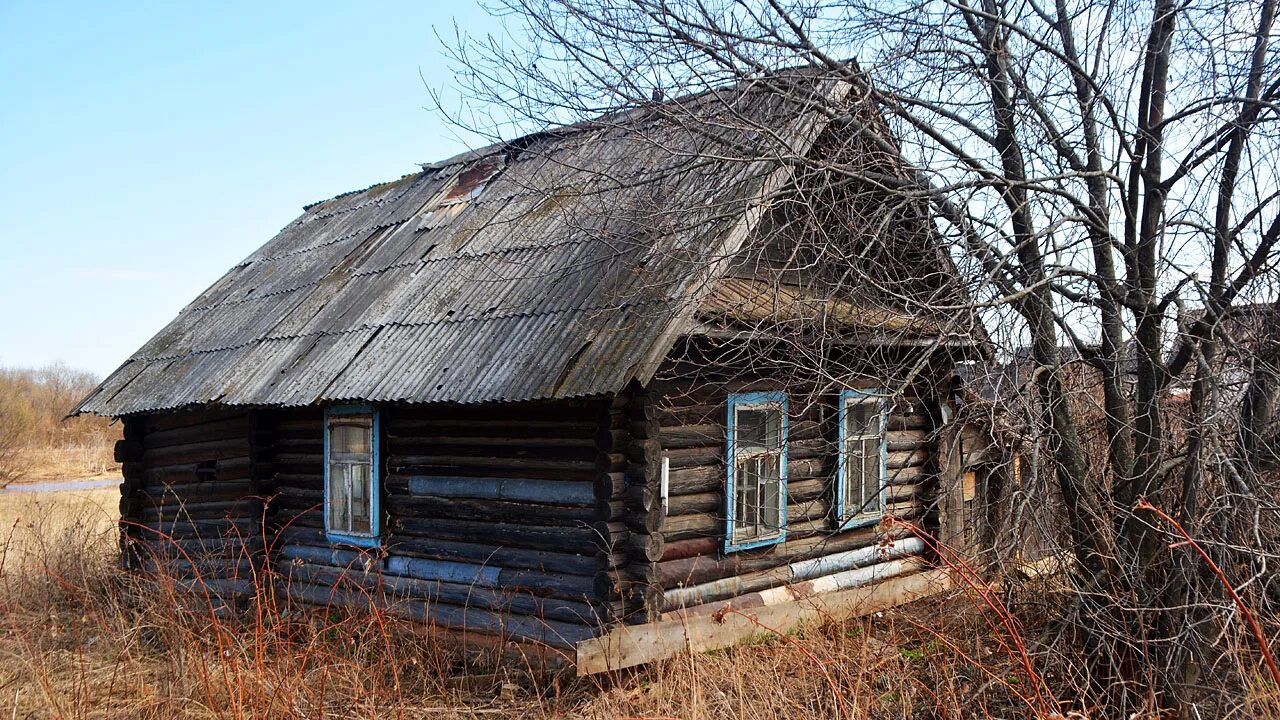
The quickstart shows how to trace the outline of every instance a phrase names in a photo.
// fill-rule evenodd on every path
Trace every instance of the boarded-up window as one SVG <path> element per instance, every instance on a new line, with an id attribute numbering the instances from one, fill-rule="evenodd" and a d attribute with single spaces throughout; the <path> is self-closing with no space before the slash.
<path id="1" fill-rule="evenodd" d="M 325 442 L 326 462 L 325 515 L 327 532 L 332 540 L 363 545 L 376 545 L 378 535 L 377 418 L 375 412 L 362 406 L 342 406 L 331 408 L 326 414 L 326 435 Z"/>
<path id="2" fill-rule="evenodd" d="M 883 395 L 873 391 L 847 390 L 841 394 L 841 404 L 839 413 L 841 454 L 837 480 L 837 512 L 841 527 L 854 527 L 877 522 L 885 510 L 886 482 L 886 470 L 885 465 L 887 404 Z"/>
<path id="3" fill-rule="evenodd" d="M 785 533 L 786 485 L 786 396 L 780 393 L 750 393 L 731 395 L 729 405 L 729 470 L 727 499 L 729 503 L 726 552 L 780 541 Z"/>

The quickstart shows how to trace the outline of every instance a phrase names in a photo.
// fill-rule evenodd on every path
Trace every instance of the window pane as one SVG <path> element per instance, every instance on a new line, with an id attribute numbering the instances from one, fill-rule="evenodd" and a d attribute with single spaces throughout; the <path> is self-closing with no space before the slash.
<path id="1" fill-rule="evenodd" d="M 762 494 L 760 515 L 761 519 L 762 533 L 771 535 L 779 531 L 781 524 L 781 505 L 780 458 L 776 455 L 769 455 L 761 458 L 761 474 Z"/>
<path id="2" fill-rule="evenodd" d="M 732 541 L 740 542 L 777 537 L 782 529 L 782 453 L 785 440 L 783 436 L 784 416 L 781 402 L 767 401 L 755 406 L 734 404 L 732 417 L 734 428 L 732 440 L 733 497 L 729 499 L 733 514 Z"/>
<path id="3" fill-rule="evenodd" d="M 755 458 L 742 459 L 737 463 L 735 483 L 736 504 L 735 513 L 735 529 L 747 537 L 754 537 L 756 527 L 759 521 L 759 461 Z"/>
<path id="4" fill-rule="evenodd" d="M 775 450 L 781 447 L 781 410 L 776 407 L 761 407 L 759 408 L 746 408 L 737 410 L 735 424 L 735 445 L 741 451 Z"/>
<path id="5" fill-rule="evenodd" d="M 878 399 L 871 398 L 867 399 L 850 400 L 846 406 L 846 435 L 851 438 L 860 436 L 875 435 L 880 434 L 881 416 L 881 403 Z"/>
<path id="6" fill-rule="evenodd" d="M 862 464 L 862 459 L 857 451 L 857 444 L 850 444 L 850 451 L 846 453 L 844 460 L 845 464 L 845 483 L 843 489 L 843 504 L 845 516 L 850 516 L 858 513 L 861 503 L 862 480 L 861 476 Z"/>
<path id="7" fill-rule="evenodd" d="M 354 422 L 347 418 L 331 422 L 330 431 L 330 452 L 336 454 L 368 454 L 372 452 L 372 429 L 370 421 L 364 420 Z"/>
<path id="8" fill-rule="evenodd" d="M 350 469 L 351 483 L 351 512 L 350 531 L 367 534 L 371 532 L 371 501 L 372 489 L 370 481 L 370 467 L 366 465 L 351 465 Z"/>
<path id="9" fill-rule="evenodd" d="M 781 527 L 781 494 L 780 455 L 772 453 L 739 460 L 736 464 L 735 481 L 735 515 L 734 530 L 735 538 L 740 540 L 766 537 L 777 533 Z"/>
<path id="10" fill-rule="evenodd" d="M 347 471 L 348 466 L 338 463 L 331 463 L 329 467 L 329 495 L 328 520 L 330 529 L 342 531 L 349 531 L 349 504 L 346 491 Z"/>
<path id="11" fill-rule="evenodd" d="M 845 455 L 844 513 L 846 518 L 880 513 L 883 509 L 880 499 L 882 481 L 881 472 L 881 451 L 884 440 L 883 414 L 884 398 L 873 397 L 847 400 L 845 407 L 845 430 L 846 440 Z"/>
<path id="12" fill-rule="evenodd" d="M 862 512 L 871 513 L 880 512 L 880 458 L 879 441 L 870 439 L 863 442 L 862 463 L 862 488 L 861 492 L 863 503 Z"/>
<path id="13" fill-rule="evenodd" d="M 373 461 L 373 419 L 371 415 L 334 415 L 329 418 L 327 430 L 328 450 L 328 505 L 326 509 L 329 530 L 359 535 L 372 535 L 374 531 L 373 514 L 374 474 Z"/>

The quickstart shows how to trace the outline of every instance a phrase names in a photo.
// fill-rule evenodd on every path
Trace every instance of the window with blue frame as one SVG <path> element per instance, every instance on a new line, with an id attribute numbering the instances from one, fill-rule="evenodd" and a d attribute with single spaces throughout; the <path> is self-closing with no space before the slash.
<path id="1" fill-rule="evenodd" d="M 885 510 L 887 495 L 887 444 L 886 440 L 887 404 L 885 393 L 878 390 L 846 390 L 841 393 L 838 417 L 840 458 L 837 471 L 836 502 L 837 517 L 842 529 L 878 523 Z"/>
<path id="2" fill-rule="evenodd" d="M 786 517 L 787 431 L 788 427 L 786 395 L 778 392 L 730 394 L 728 406 L 728 472 L 726 498 L 728 503 L 726 529 L 725 551 L 729 552 L 776 543 L 785 539 Z"/>
<path id="3" fill-rule="evenodd" d="M 368 547 L 378 545 L 380 528 L 379 507 L 379 421 L 377 411 L 365 405 L 330 406 L 325 413 L 325 527 L 329 540 Z"/>

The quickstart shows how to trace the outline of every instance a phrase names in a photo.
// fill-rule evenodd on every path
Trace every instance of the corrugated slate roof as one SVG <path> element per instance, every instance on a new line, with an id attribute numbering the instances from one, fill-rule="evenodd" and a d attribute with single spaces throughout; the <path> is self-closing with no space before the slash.
<path id="1" fill-rule="evenodd" d="M 575 397 L 615 392 L 633 378 L 646 380 L 761 214 L 763 199 L 787 180 L 789 170 L 778 161 L 725 158 L 725 138 L 747 143 L 765 126 L 803 154 L 826 123 L 816 112 L 802 112 L 778 93 L 756 92 L 749 84 L 664 105 L 715 119 L 695 126 L 673 120 L 676 113 L 640 110 L 468 153 L 394 181 L 317 203 L 204 292 L 82 402 L 76 411 L 117 416 L 209 403 L 292 406 L 334 401 L 475 403 Z M 829 82 L 820 92 L 843 93 L 846 87 Z"/>

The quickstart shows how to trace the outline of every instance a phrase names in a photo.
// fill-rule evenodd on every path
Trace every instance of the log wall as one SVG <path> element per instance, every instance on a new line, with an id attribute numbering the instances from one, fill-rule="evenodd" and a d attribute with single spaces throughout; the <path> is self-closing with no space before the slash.
<path id="1" fill-rule="evenodd" d="M 833 511 L 838 443 L 838 390 L 825 393 L 744 373 L 725 375 L 679 360 L 668 360 L 649 389 L 656 432 L 650 453 L 658 464 L 665 455 L 669 464 L 667 512 L 661 530 L 662 548 L 651 577 L 661 596 L 661 613 L 686 615 L 702 604 L 710 611 L 729 598 L 762 603 L 761 591 L 804 583 L 830 589 L 920 570 L 913 558 L 923 553 L 921 544 L 901 529 L 893 530 L 893 548 L 875 549 L 888 539 L 876 526 L 840 531 Z M 786 539 L 771 546 L 724 554 L 728 395 L 737 392 L 782 390 L 789 394 L 789 411 Z M 914 392 L 891 403 L 887 432 L 889 489 L 887 510 L 896 517 L 926 522 L 935 474 L 935 435 L 926 402 Z M 848 387 L 871 387 L 884 384 L 867 378 L 850 378 Z"/>
<path id="2" fill-rule="evenodd" d="M 275 425 L 277 498 L 274 502 L 280 575 L 285 592 L 295 600 L 315 604 L 363 604 L 378 594 L 411 598 L 395 605 L 395 610 L 441 625 L 566 646 L 598 633 L 603 622 L 626 611 L 608 571 L 622 564 L 621 546 L 626 537 L 622 501 L 597 501 L 611 472 L 621 477 L 622 459 L 602 446 L 601 426 L 614 414 L 611 401 L 584 402 L 495 406 L 427 407 L 392 406 L 380 408 L 382 472 L 382 545 L 372 552 L 330 543 L 324 534 L 322 412 L 318 409 L 285 411 Z"/>
<path id="3" fill-rule="evenodd" d="M 380 412 L 382 543 L 371 551 L 329 541 L 324 530 L 323 411 L 319 408 L 188 412 L 129 419 L 117 452 L 124 464 L 122 523 L 131 563 L 141 568 L 174 567 L 185 580 L 199 575 L 226 597 L 247 597 L 266 564 L 274 568 L 275 589 L 292 601 L 314 605 L 380 606 L 446 627 L 463 628 L 567 648 L 617 622 L 640 623 L 715 612 L 727 602 L 764 604 L 920 571 L 921 544 L 898 530 L 889 548 L 877 527 L 838 532 L 832 513 L 838 435 L 835 391 L 824 395 L 741 373 L 720 375 L 670 359 L 648 389 L 634 384 L 615 397 L 568 402 L 475 406 L 382 406 Z M 787 538 L 777 545 L 726 554 L 722 550 L 725 522 L 726 430 L 729 393 L 784 389 L 789 397 Z M 890 513 L 925 521 L 936 478 L 936 442 L 925 400 L 911 395 L 892 404 L 888 432 Z M 665 504 L 660 483 L 663 458 L 670 466 Z"/>
<path id="4" fill-rule="evenodd" d="M 250 412 L 225 412 L 204 410 L 125 419 L 124 438 L 116 445 L 116 457 L 122 464 L 124 479 L 120 504 L 123 558 L 129 566 L 146 570 L 162 570 L 181 589 L 193 589 L 227 607 L 253 594 L 255 578 L 261 573 L 264 551 L 262 490 L 254 474 L 253 430 L 256 419 Z"/>

